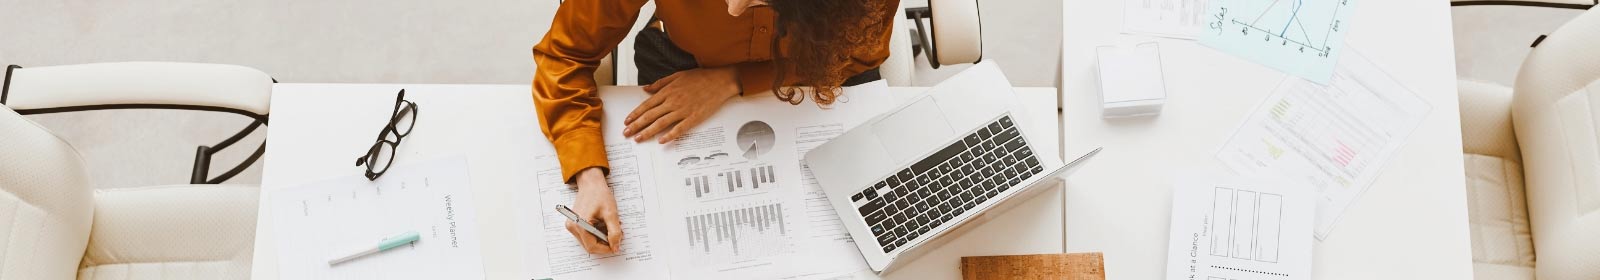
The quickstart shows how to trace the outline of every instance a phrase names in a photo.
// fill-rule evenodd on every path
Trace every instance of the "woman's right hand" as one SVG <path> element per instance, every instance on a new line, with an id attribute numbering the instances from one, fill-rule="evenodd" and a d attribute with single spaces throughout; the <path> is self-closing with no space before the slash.
<path id="1" fill-rule="evenodd" d="M 618 213 L 616 200 L 603 172 L 600 168 L 588 168 L 579 172 L 577 176 L 577 194 L 572 209 L 580 217 L 607 233 L 607 241 L 609 245 L 603 244 L 594 236 L 569 219 L 566 223 L 566 228 L 590 254 L 606 254 L 619 252 L 623 234 Z"/>

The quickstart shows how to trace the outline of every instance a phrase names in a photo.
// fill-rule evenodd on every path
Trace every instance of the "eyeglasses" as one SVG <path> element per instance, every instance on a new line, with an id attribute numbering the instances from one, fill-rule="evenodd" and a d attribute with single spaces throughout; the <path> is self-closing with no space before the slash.
<path id="1" fill-rule="evenodd" d="M 397 97 L 394 110 L 387 124 L 381 131 L 375 143 L 360 157 L 356 161 L 357 166 L 366 166 L 365 177 L 370 180 L 374 180 L 385 173 L 392 163 L 398 145 L 410 132 L 414 125 L 418 109 L 415 103 L 405 100 L 405 90 L 401 89 Z"/>

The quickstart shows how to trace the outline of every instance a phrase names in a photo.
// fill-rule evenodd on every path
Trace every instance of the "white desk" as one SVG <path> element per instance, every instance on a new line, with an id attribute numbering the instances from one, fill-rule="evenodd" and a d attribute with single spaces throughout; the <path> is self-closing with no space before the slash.
<path id="1" fill-rule="evenodd" d="M 527 85 L 383 85 L 361 84 L 275 84 L 263 180 L 252 272 L 253 279 L 277 279 L 277 257 L 268 199 L 274 191 L 332 177 L 359 175 L 363 170 L 351 163 L 368 147 L 391 110 L 397 90 L 407 88 L 407 99 L 419 104 L 418 129 L 400 146 L 396 164 L 455 155 L 467 156 L 483 246 L 485 276 L 489 279 L 525 279 L 532 277 L 525 268 L 516 223 L 518 206 L 513 205 L 514 186 L 534 186 L 534 178 L 526 171 L 533 170 L 531 142 L 543 137 L 538 128 Z M 1053 253 L 1062 252 L 1062 189 L 1057 188 L 1041 198 L 1031 199 L 887 276 L 896 279 L 958 279 L 960 256 Z M 1017 88 L 1034 119 L 1055 120 L 1056 89 L 1050 88 Z M 923 88 L 893 88 L 897 101 L 922 93 Z M 1040 154 L 1055 154 L 1060 139 L 1049 139 Z M 1047 130 L 1057 125 L 1054 121 L 1034 122 Z M 870 278 L 874 275 L 864 272 L 858 275 Z"/>
<path id="2" fill-rule="evenodd" d="M 1181 171 L 1230 172 L 1214 159 L 1214 153 L 1256 103 L 1268 95 L 1284 75 L 1270 69 L 1187 41 L 1120 34 L 1122 1 L 1067 1 L 1064 6 L 1063 91 L 1065 150 L 1070 151 L 1105 145 L 1105 151 L 1067 180 L 1066 209 L 1066 251 L 1104 251 L 1107 275 L 1119 279 L 1155 279 L 1164 277 L 1170 211 L 1172 175 Z M 1454 67 L 1450 11 L 1446 0 L 1410 1 L 1365 0 L 1358 2 L 1347 43 L 1431 104 L 1432 111 L 1383 171 L 1375 183 L 1344 214 L 1327 239 L 1316 245 L 1313 275 L 1315 279 L 1471 279 L 1472 272 Z M 1123 120 L 1101 120 L 1097 102 L 1095 46 L 1153 40 L 1160 42 L 1169 100 L 1159 117 Z"/>

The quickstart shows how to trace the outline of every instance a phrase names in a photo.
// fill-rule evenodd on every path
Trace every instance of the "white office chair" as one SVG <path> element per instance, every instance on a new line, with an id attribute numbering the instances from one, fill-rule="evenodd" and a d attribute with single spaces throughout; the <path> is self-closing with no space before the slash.
<path id="1" fill-rule="evenodd" d="M 880 74 L 890 86 L 913 86 L 916 55 L 923 55 L 934 69 L 946 65 L 978 63 L 982 58 L 981 19 L 978 0 L 929 0 L 928 7 L 907 7 L 907 1 L 901 1 L 894 17 L 890 44 L 891 54 L 879 68 Z M 605 57 L 595 72 L 595 78 L 598 85 L 626 85 L 625 81 L 633 81 L 617 76 L 626 73 L 638 73 L 631 57 L 618 60 L 619 50 Z M 641 20 L 620 46 L 631 47 L 632 38 L 645 22 Z M 647 14 L 653 12 L 653 6 L 647 5 L 642 14 Z M 925 19 L 929 24 L 923 25 Z"/>
<path id="2" fill-rule="evenodd" d="M 185 109 L 232 112 L 255 116 L 265 123 L 272 80 L 265 73 L 240 66 L 178 63 L 134 62 L 27 68 L 10 67 L 0 92 L 0 145 L 0 279 L 246 279 L 250 274 L 258 194 L 257 186 L 203 185 L 179 185 L 103 190 L 92 190 L 77 150 L 39 125 L 26 119 L 19 112 L 42 113 L 102 109 L 141 108 Z"/>
<path id="3" fill-rule="evenodd" d="M 1600 66 L 1600 52 L 1593 51 L 1600 46 L 1600 9 L 1591 9 L 1551 34 L 1528 55 L 1518 75 L 1514 90 L 1493 84 L 1466 81 L 1460 82 L 1463 143 L 1466 162 L 1469 218 L 1472 232 L 1474 271 L 1478 279 L 1600 279 L 1600 174 Z"/>
<path id="4" fill-rule="evenodd" d="M 928 0 L 928 7 L 907 7 L 907 1 L 901 1 L 901 8 L 897 9 L 896 20 L 890 44 L 891 52 L 890 56 L 880 67 L 880 73 L 890 86 L 914 86 L 916 68 L 914 59 L 921 54 L 934 69 L 947 65 L 966 64 L 981 62 L 982 56 L 981 17 L 978 0 Z M 929 22 L 924 26 L 924 20 Z"/>

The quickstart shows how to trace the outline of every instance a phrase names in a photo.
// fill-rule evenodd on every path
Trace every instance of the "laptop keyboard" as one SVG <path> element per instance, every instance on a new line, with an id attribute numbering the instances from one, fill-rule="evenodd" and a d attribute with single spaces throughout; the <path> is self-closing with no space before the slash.
<path id="1" fill-rule="evenodd" d="M 888 253 L 947 221 L 969 210 L 1026 179 L 1044 170 L 1008 114 L 966 136 L 931 155 L 855 194 L 851 198 L 884 252 Z"/>

